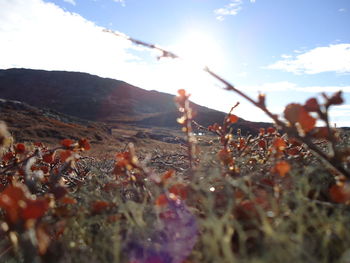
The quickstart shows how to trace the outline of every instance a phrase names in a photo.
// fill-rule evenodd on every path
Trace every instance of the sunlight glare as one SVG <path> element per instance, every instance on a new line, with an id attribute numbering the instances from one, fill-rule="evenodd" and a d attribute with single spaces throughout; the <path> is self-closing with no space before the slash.
<path id="1" fill-rule="evenodd" d="M 172 93 L 176 94 L 176 90 L 181 89 L 179 88 L 185 89 L 192 94 L 191 99 L 199 101 L 206 101 L 212 96 L 213 88 L 213 81 L 203 69 L 207 66 L 211 68 L 221 66 L 224 60 L 220 47 L 216 40 L 204 32 L 196 31 L 191 31 L 172 45 L 167 48 L 169 50 L 180 56 L 181 59 L 177 60 L 165 59 L 161 61 L 161 69 L 160 80 L 167 89 Z"/>
<path id="2" fill-rule="evenodd" d="M 171 47 L 171 49 L 188 63 L 192 64 L 194 66 L 202 68 L 206 66 L 218 66 L 224 62 L 224 57 L 222 53 L 222 49 L 219 44 L 217 39 L 204 32 L 193 30 L 187 34 Z"/>

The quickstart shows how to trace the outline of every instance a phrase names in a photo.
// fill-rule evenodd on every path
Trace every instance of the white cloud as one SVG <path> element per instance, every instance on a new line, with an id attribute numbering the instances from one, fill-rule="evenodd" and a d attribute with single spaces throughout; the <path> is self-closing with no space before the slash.
<path id="1" fill-rule="evenodd" d="M 234 16 L 238 14 L 242 9 L 243 1 L 245 0 L 230 0 L 230 3 L 223 7 L 214 10 L 214 14 L 216 15 L 216 19 L 220 20 L 218 21 L 223 21 L 225 18 L 225 16 Z M 254 3 L 257 1 L 255 0 L 249 0 L 250 3 Z"/>
<path id="2" fill-rule="evenodd" d="M 348 10 L 345 8 L 341 8 L 337 10 L 340 12 L 346 12 Z"/>
<path id="3" fill-rule="evenodd" d="M 188 89 L 194 96 L 201 96 L 203 89 L 207 89 L 211 84 L 203 73 L 178 63 L 164 59 L 158 62 L 155 57 L 154 62 L 147 63 L 140 58 L 132 54 L 133 50 L 139 52 L 144 49 L 133 45 L 128 41 L 108 33 L 103 32 L 103 28 L 100 27 L 77 14 L 65 11 L 53 3 L 48 3 L 41 0 L 0 0 L 0 69 L 15 68 L 26 68 L 50 70 L 78 71 L 122 80 L 145 89 L 153 89 L 175 94 L 179 87 Z M 152 56 L 155 51 L 151 51 Z"/>
<path id="4" fill-rule="evenodd" d="M 5 0 L 0 2 L 0 68 L 8 68 L 17 67 L 52 70 L 61 70 L 86 72 L 106 77 L 125 78 L 125 81 L 131 74 L 129 73 L 135 69 L 138 65 L 137 58 L 130 53 L 131 43 L 127 41 L 106 33 L 102 31 L 102 28 L 74 13 L 67 12 L 52 3 L 47 3 L 41 0 Z"/>
<path id="5" fill-rule="evenodd" d="M 231 3 L 222 8 L 215 9 L 214 12 L 217 15 L 216 18 L 221 21 L 224 20 L 224 17 L 230 15 L 237 15 L 240 10 L 242 9 L 241 5 L 243 4 L 242 0 L 231 0 Z"/>
<path id="6" fill-rule="evenodd" d="M 284 57 L 284 59 L 276 62 L 273 64 L 266 67 L 269 69 L 281 70 L 297 74 L 316 74 L 326 72 L 346 73 L 350 73 L 350 43 L 344 43 L 342 44 L 335 44 L 324 47 L 318 47 L 313 49 L 297 55 L 290 58 Z"/>
<path id="7" fill-rule="evenodd" d="M 75 6 L 76 4 L 75 0 L 63 0 L 63 1 L 71 4 Z"/>
<path id="8" fill-rule="evenodd" d="M 282 53 L 281 58 L 286 59 L 292 58 L 292 56 L 291 55 L 283 54 Z"/>

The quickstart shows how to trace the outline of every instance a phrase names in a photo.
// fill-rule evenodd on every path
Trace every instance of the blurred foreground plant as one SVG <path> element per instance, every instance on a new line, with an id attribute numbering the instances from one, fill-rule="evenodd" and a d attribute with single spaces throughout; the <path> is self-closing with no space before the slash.
<path id="1" fill-rule="evenodd" d="M 283 120 L 270 112 L 265 105 L 265 96 L 261 94 L 254 100 L 208 69 L 204 68 L 208 73 L 225 85 L 226 89 L 237 93 L 262 110 L 275 121 L 275 126 L 260 130 L 258 134 L 243 137 L 240 130 L 234 131 L 232 126 L 240 119 L 234 113 L 237 103 L 225 117 L 222 124 L 215 123 L 206 129 L 218 137 L 218 145 L 211 142 L 202 149 L 194 136 L 192 125 L 195 114 L 190 106 L 189 94 L 181 88 L 175 98 L 181 116 L 177 120 L 186 134 L 189 169 L 183 174 L 177 174 L 173 169 L 160 174 L 149 167 L 150 157 L 140 158 L 133 144 L 116 154 L 114 160 L 100 160 L 81 156 L 81 152 L 91 147 L 85 138 L 75 142 L 69 139 L 62 140 L 60 146 L 50 149 L 41 143 L 15 143 L 4 124 L 0 125 L 0 261 L 19 262 L 94 262 L 160 263 L 213 262 L 347 262 L 349 256 L 350 230 L 349 140 L 338 130 L 330 127 L 328 113 L 330 106 L 342 103 L 341 91 L 330 96 L 323 94 L 324 102 L 320 103 L 314 97 L 301 104 L 292 103 L 286 106 Z M 176 55 L 157 46 L 126 37 L 134 43 L 161 51 L 163 57 L 178 58 Z M 325 127 L 316 127 L 316 120 L 324 121 Z"/>
<path id="2" fill-rule="evenodd" d="M 286 133 L 288 137 L 297 141 L 305 145 L 325 163 L 332 171 L 335 177 L 339 182 L 350 179 L 350 173 L 348 165 L 350 154 L 349 149 L 344 149 L 336 144 L 339 139 L 336 130 L 331 128 L 328 115 L 330 106 L 338 105 L 343 103 L 342 95 L 341 91 L 337 92 L 330 96 L 323 93 L 324 102 L 320 104 L 315 97 L 306 101 L 304 105 L 293 103 L 286 106 L 284 112 L 284 116 L 285 120 L 280 119 L 277 114 L 274 114 L 266 107 L 264 94 L 259 94 L 257 101 L 240 90 L 207 67 L 202 69 L 223 84 L 225 89 L 236 93 L 260 109 L 273 120 L 276 126 L 282 133 Z M 178 55 L 170 51 L 164 49 L 156 45 L 147 43 L 130 37 L 123 34 L 106 29 L 104 31 L 126 39 L 136 44 L 160 51 L 162 55 L 158 58 L 163 58 L 181 59 Z M 319 147 L 314 140 L 323 139 L 329 142 L 331 146 L 329 151 L 325 151 Z M 316 127 L 316 120 L 324 121 L 325 127 Z M 317 116 L 313 116 L 309 113 L 313 113 Z"/>

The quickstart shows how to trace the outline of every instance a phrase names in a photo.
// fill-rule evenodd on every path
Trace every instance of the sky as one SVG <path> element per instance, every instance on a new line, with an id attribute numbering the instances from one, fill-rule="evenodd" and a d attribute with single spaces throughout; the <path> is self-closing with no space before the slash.
<path id="1" fill-rule="evenodd" d="M 205 65 L 238 88 L 256 99 L 260 91 L 266 95 L 267 107 L 273 112 L 282 116 L 283 109 L 289 103 L 304 103 L 308 98 L 317 96 L 322 102 L 321 92 L 329 94 L 343 89 L 345 103 L 331 109 L 331 122 L 341 126 L 350 126 L 350 0 L 345 0 L 0 0 L 0 69 L 15 68 L 78 71 L 125 81 L 141 88 L 175 94 L 180 87 L 186 89 L 195 103 L 226 112 L 239 100 L 240 106 L 235 109 L 235 114 L 245 119 L 255 121 L 270 121 L 265 115 L 242 98 L 231 92 L 223 90 L 223 86 L 200 69 Z M 156 51 L 133 45 L 131 42 L 102 31 L 108 29 L 163 47 L 180 55 L 184 60 L 156 59 L 159 55 Z"/>

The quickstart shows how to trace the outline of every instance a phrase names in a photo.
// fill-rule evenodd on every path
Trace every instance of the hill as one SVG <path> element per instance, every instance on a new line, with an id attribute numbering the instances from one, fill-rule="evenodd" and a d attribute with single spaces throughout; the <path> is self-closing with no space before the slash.
<path id="1" fill-rule="evenodd" d="M 58 71 L 51 71 L 24 69 L 8 69 L 6 70 L 0 70 L 0 98 L 20 101 L 39 108 L 48 108 L 64 114 L 86 120 L 104 122 L 112 126 L 123 123 L 146 126 L 155 126 L 172 128 L 177 127 L 176 118 L 178 115 L 176 107 L 174 103 L 174 96 L 169 94 L 156 91 L 149 91 L 136 87 L 125 82 L 108 78 L 103 78 L 85 73 Z M 216 122 L 221 123 L 225 115 L 225 113 L 214 110 L 192 103 L 191 107 L 197 112 L 195 120 L 200 124 L 206 127 Z M 261 127 L 265 127 L 271 124 L 266 123 L 258 123 L 250 122 L 240 119 L 235 126 L 245 132 L 255 133 Z"/>
<path id="2" fill-rule="evenodd" d="M 1 121 L 4 121 L 9 127 L 11 132 L 17 141 L 41 141 L 47 143 L 54 143 L 65 138 L 76 140 L 80 138 L 87 138 L 94 143 L 101 143 L 111 137 L 107 127 L 100 123 L 92 122 L 84 120 L 57 112 L 53 110 L 45 108 L 37 108 L 21 102 L 2 99 L 0 99 L 0 105 Z"/>

